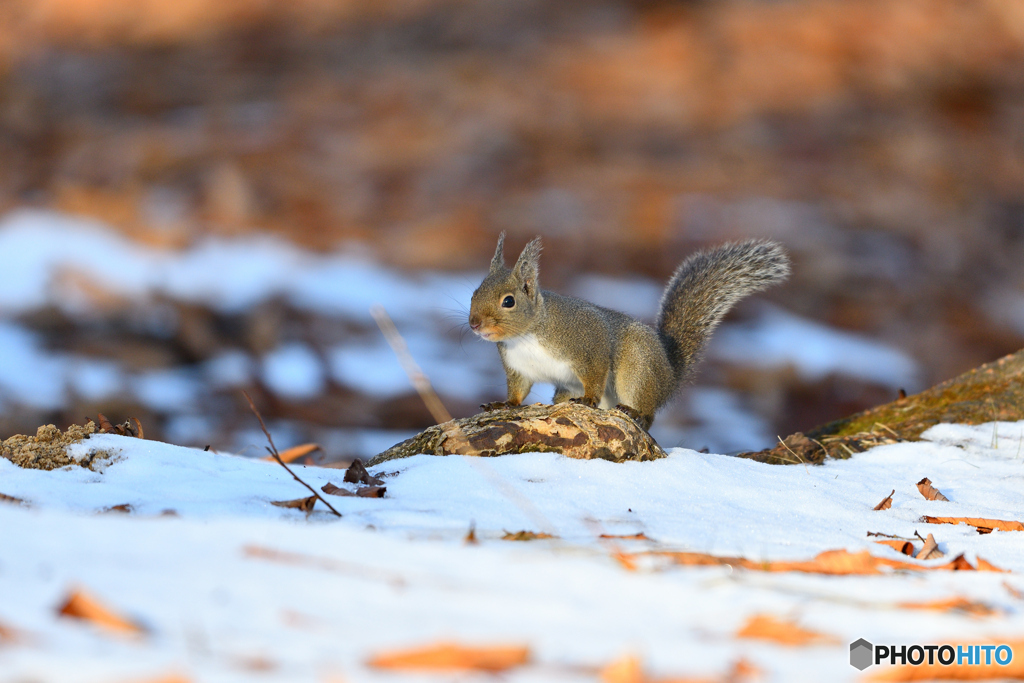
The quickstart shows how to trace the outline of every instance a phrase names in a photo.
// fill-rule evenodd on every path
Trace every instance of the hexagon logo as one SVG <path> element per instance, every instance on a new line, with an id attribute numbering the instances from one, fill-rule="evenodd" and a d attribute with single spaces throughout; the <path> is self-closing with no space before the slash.
<path id="1" fill-rule="evenodd" d="M 873 645 L 865 639 L 862 638 L 850 644 L 850 664 L 861 672 L 873 664 Z"/>

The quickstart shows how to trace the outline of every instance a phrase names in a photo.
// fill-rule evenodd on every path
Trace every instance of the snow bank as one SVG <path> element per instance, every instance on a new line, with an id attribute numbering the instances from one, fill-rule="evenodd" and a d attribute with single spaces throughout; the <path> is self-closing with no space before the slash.
<path id="1" fill-rule="evenodd" d="M 1 504 L 0 625 L 26 635 L 24 643 L 0 644 L 0 680 L 82 681 L 141 680 L 177 672 L 197 681 L 405 680 L 365 666 L 373 652 L 438 641 L 523 643 L 531 647 L 535 664 L 505 675 L 510 681 L 592 680 L 591 670 L 625 653 L 638 654 L 655 676 L 718 675 L 742 656 L 778 681 L 855 680 L 860 674 L 848 664 L 848 643 L 863 636 L 874 642 L 960 642 L 1024 636 L 1019 600 L 1005 587 L 1024 588 L 1016 574 L 949 572 L 864 577 L 764 574 L 725 567 L 628 571 L 612 560 L 613 549 L 677 549 L 761 559 L 807 558 L 836 547 L 894 557 L 895 551 L 873 543 L 868 531 L 905 536 L 934 533 L 947 557 L 964 552 L 1016 573 L 1024 571 L 1024 547 L 1015 531 L 978 535 L 972 527 L 922 524 L 922 515 L 1019 519 L 1024 503 L 1023 423 L 933 427 L 922 442 L 890 445 L 818 467 L 783 467 L 675 448 L 664 461 L 616 464 L 536 454 L 487 459 L 421 456 L 382 465 L 388 489 L 385 499 L 330 497 L 342 520 L 319 508 L 312 516 L 270 505 L 270 501 L 306 496 L 307 492 L 276 464 L 106 434 L 75 447 L 118 450 L 117 458 L 99 472 L 73 468 L 51 472 L 22 470 L 0 459 L 0 493 L 28 500 L 32 507 Z M 81 586 L 148 626 L 149 636 L 125 640 L 54 613 L 73 586 Z M 789 618 L 835 637 L 838 644 L 789 649 L 734 637 L 737 629 L 752 614 Z M 956 597 L 985 602 L 997 611 L 979 619 L 959 612 L 902 609 L 896 603 Z M 543 526 L 559 538 L 518 544 L 498 540 L 503 532 Z M 314 487 L 341 482 L 340 470 L 296 466 L 295 472 Z M 914 485 L 926 475 L 952 502 L 924 501 Z M 652 541 L 601 541 L 598 535 L 639 533 Z M 892 509 L 875 512 L 871 508 L 895 488 Z M 472 547 L 461 541 L 472 524 L 481 543 Z M 95 513 L 126 503 L 133 513 Z"/>

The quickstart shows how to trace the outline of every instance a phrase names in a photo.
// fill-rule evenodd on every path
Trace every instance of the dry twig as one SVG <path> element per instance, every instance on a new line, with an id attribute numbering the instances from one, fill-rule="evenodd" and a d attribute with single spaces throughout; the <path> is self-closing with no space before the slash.
<path id="1" fill-rule="evenodd" d="M 332 512 L 339 517 L 343 516 L 332 506 L 313 488 L 296 475 L 285 463 L 280 456 L 262 417 L 248 393 L 243 390 L 242 392 L 256 416 L 267 439 L 270 445 L 268 450 L 275 460 L 297 481 L 305 487 Z"/>

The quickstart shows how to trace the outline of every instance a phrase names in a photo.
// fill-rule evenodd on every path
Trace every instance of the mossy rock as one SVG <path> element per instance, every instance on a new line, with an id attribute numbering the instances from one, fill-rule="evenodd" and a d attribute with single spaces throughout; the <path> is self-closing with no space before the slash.
<path id="1" fill-rule="evenodd" d="M 817 427 L 806 432 L 792 435 L 770 450 L 742 453 L 738 456 L 772 464 L 820 463 L 828 458 L 844 458 L 873 446 L 893 442 L 918 440 L 924 431 L 938 423 L 982 424 L 986 422 L 1024 420 L 1024 349 L 998 360 L 981 366 L 917 394 L 905 397 Z"/>

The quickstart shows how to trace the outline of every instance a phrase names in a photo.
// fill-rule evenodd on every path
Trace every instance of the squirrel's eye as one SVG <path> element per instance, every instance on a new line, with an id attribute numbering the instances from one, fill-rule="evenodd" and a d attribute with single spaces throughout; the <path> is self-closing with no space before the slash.
<path id="1" fill-rule="evenodd" d="M 513 308 L 515 305 L 515 300 L 513 296 L 507 295 L 503 300 L 501 306 L 505 308 Z"/>

